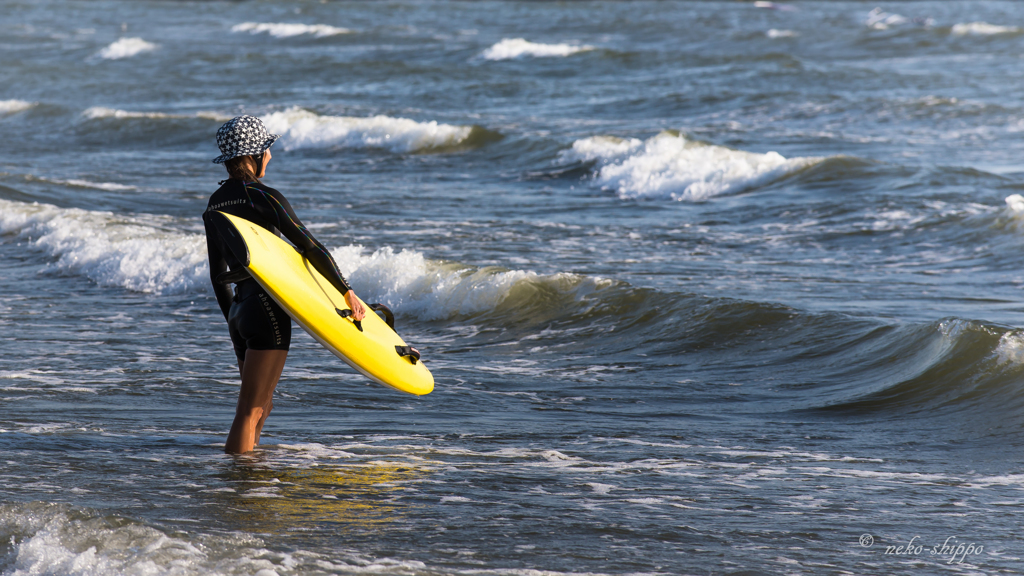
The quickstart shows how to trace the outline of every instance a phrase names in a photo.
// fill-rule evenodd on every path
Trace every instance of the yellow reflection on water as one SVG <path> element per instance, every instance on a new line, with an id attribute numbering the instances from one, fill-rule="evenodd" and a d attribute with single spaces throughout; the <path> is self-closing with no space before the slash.
<path id="1" fill-rule="evenodd" d="M 224 519 L 246 531 L 277 534 L 332 525 L 332 529 L 367 529 L 401 520 L 404 506 L 395 504 L 396 497 L 406 489 L 403 484 L 423 477 L 428 472 L 404 462 L 365 462 L 353 465 L 307 468 L 274 468 L 258 456 L 236 462 L 223 476 L 235 491 L 216 493 L 224 499 Z"/>

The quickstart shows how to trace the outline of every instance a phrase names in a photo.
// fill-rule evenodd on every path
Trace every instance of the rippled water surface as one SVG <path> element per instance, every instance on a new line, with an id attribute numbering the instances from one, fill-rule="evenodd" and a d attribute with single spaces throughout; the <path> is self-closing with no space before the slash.
<path id="1" fill-rule="evenodd" d="M 337 2 L 333 1 L 139 2 L 10 1 L 0 9 L 0 569 L 2 575 L 274 574 L 1013 574 L 1024 570 L 1021 510 L 1024 504 L 1024 316 L 1023 9 L 1015 2 Z M 243 458 L 222 454 L 239 382 L 225 325 L 210 289 L 200 215 L 224 170 L 213 163 L 216 127 L 240 112 L 259 115 L 279 138 L 265 182 L 285 193 L 363 298 L 392 306 L 403 338 L 420 348 L 437 381 L 433 394 L 414 398 L 370 383 L 298 331 L 260 448 Z"/>

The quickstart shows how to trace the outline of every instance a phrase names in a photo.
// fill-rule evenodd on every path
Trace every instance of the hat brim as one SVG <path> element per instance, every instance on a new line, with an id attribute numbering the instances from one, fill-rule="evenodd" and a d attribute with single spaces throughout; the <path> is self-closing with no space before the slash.
<path id="1" fill-rule="evenodd" d="M 281 137 L 278 135 L 270 134 L 268 139 L 263 144 L 260 148 L 259 151 L 243 153 L 241 152 L 233 154 L 223 154 L 213 159 L 212 162 L 215 163 L 222 164 L 227 161 L 236 157 L 261 154 L 270 148 L 275 141 Z"/>

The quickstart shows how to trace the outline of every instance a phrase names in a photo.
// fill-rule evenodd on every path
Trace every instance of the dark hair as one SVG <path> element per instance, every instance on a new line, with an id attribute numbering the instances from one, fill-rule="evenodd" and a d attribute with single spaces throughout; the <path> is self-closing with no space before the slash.
<path id="1" fill-rule="evenodd" d="M 259 170 L 263 157 L 263 153 L 257 156 L 245 155 L 236 157 L 223 162 L 231 179 L 236 179 L 248 182 L 259 182 L 257 171 Z"/>

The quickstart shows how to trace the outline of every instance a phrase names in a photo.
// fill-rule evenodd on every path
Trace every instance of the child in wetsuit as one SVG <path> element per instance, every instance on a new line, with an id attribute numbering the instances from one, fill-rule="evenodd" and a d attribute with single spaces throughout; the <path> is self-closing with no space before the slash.
<path id="1" fill-rule="evenodd" d="M 211 279 L 219 305 L 228 323 L 230 336 L 237 358 L 242 381 L 235 417 L 224 448 L 228 453 L 245 453 L 257 445 L 262 427 L 273 406 L 272 396 L 283 369 L 291 338 L 291 320 L 284 311 L 248 273 L 224 242 L 209 216 L 215 210 L 243 218 L 288 239 L 333 286 L 343 294 L 355 320 L 362 320 L 366 311 L 338 270 L 335 261 L 325 247 L 311 235 L 295 214 L 287 200 L 280 192 L 259 182 L 271 157 L 269 148 L 279 136 L 269 134 L 261 121 L 253 116 L 243 115 L 230 120 L 217 131 L 217 142 L 222 154 L 212 162 L 224 163 L 230 176 L 211 197 L 204 215 Z"/>

